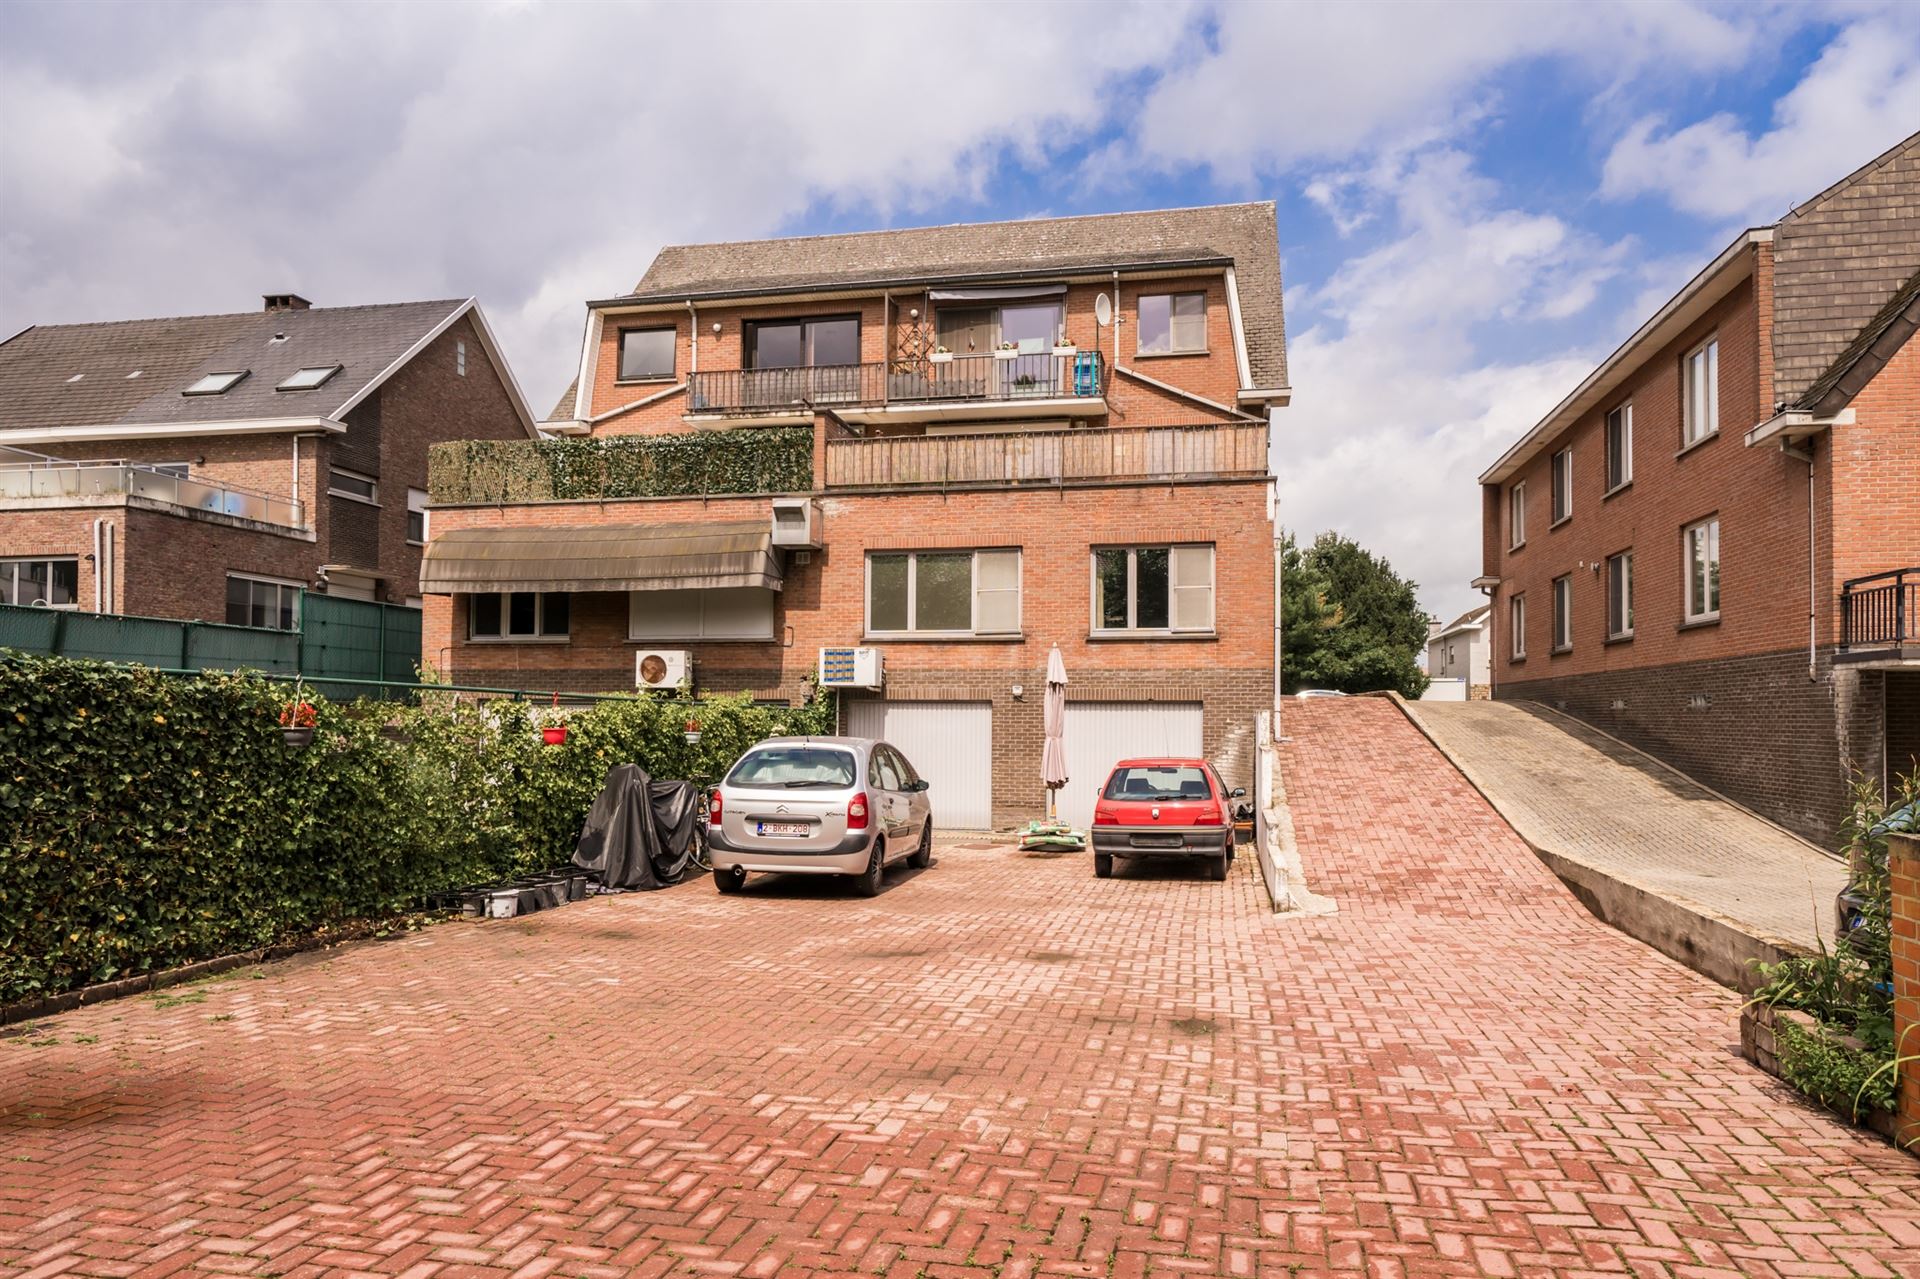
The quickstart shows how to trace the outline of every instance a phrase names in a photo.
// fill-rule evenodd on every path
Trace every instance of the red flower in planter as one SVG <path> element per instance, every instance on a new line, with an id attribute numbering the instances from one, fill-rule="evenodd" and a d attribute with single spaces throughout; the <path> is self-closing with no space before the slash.
<path id="1" fill-rule="evenodd" d="M 317 712 L 312 704 L 303 700 L 295 703 L 290 703 L 282 710 L 279 721 L 282 727 L 305 728 L 314 728 L 317 723 Z"/>

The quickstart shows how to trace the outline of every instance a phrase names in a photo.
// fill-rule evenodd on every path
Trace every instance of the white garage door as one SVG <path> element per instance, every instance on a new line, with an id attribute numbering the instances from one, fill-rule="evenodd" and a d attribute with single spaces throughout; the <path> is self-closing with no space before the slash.
<path id="1" fill-rule="evenodd" d="M 1067 702 L 1065 741 L 1069 781 L 1059 795 L 1059 812 L 1062 819 L 1083 830 L 1090 826 L 1097 793 L 1115 764 L 1123 758 L 1162 756 L 1201 756 L 1203 715 L 1200 703 L 1096 702 Z"/>
<path id="2" fill-rule="evenodd" d="M 936 826 L 946 829 L 985 830 L 992 826 L 992 707 L 988 702 L 929 702 L 865 700 L 849 703 L 847 731 L 850 735 L 879 738 L 898 748 L 930 785 L 929 796 Z"/>

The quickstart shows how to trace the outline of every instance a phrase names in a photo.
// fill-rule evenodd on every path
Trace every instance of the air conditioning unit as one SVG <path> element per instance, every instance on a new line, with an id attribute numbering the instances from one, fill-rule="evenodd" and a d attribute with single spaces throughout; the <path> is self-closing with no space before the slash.
<path id="1" fill-rule="evenodd" d="M 771 540 L 773 546 L 792 549 L 819 549 L 819 511 L 813 500 L 806 498 L 774 498 L 772 505 L 772 527 Z"/>
<path id="2" fill-rule="evenodd" d="M 822 687 L 838 688 L 880 689 L 883 684 L 883 666 L 881 649 L 869 647 L 849 647 L 845 648 L 821 648 L 819 655 L 818 681 Z"/>
<path id="3" fill-rule="evenodd" d="M 636 686 L 643 689 L 676 690 L 689 681 L 692 668 L 692 653 L 684 650 L 641 650 L 636 653 Z"/>

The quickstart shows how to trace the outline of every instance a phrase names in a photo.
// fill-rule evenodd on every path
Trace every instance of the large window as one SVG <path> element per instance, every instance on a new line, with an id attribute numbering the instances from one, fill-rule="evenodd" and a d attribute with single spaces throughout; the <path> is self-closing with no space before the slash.
<path id="1" fill-rule="evenodd" d="M 1608 638 L 1625 638 L 1631 636 L 1634 628 L 1633 613 L 1633 557 L 1631 551 L 1624 551 L 1609 557 L 1607 564 L 1608 592 Z"/>
<path id="2" fill-rule="evenodd" d="M 1019 550 L 982 550 L 870 554 L 867 561 L 867 631 L 871 634 L 1018 634 L 1021 622 L 1021 563 Z"/>
<path id="3" fill-rule="evenodd" d="M 1526 543 L 1526 529 L 1525 482 L 1514 483 L 1509 492 L 1509 515 L 1510 549 L 1517 549 Z"/>
<path id="4" fill-rule="evenodd" d="M 1551 503 L 1551 524 L 1557 524 L 1571 517 L 1573 499 L 1572 468 L 1573 456 L 1571 446 L 1553 454 L 1551 461 L 1552 498 Z"/>
<path id="5" fill-rule="evenodd" d="M 344 497 L 377 505 L 378 496 L 377 481 L 372 477 L 335 466 L 330 468 L 328 481 L 329 493 L 334 496 Z"/>
<path id="6" fill-rule="evenodd" d="M 407 491 L 407 542 L 422 546 L 429 538 L 429 493 L 410 487 Z"/>
<path id="7" fill-rule="evenodd" d="M 291 631 L 298 628 L 301 584 L 288 581 L 229 574 L 227 578 L 226 620 L 229 624 Z"/>
<path id="8" fill-rule="evenodd" d="M 619 381 L 633 381 L 669 379 L 674 376 L 676 352 L 676 329 L 669 327 L 622 330 L 619 335 Z"/>
<path id="9" fill-rule="evenodd" d="M 1205 294 L 1199 292 L 1164 295 L 1146 295 L 1139 298 L 1136 350 L 1140 354 L 1204 353 L 1207 347 Z"/>
<path id="10" fill-rule="evenodd" d="M 1047 354 L 1062 337 L 1063 309 L 1059 302 L 1031 302 L 992 307 L 940 307 L 936 317 L 936 331 L 938 344 L 954 355 L 985 355 L 1010 342 L 1020 354 L 1028 356 Z"/>
<path id="11" fill-rule="evenodd" d="M 476 641 L 521 641 L 566 639 L 570 629 L 570 596 L 563 593 L 531 592 L 475 594 L 469 597 L 469 636 Z"/>
<path id="12" fill-rule="evenodd" d="M 1630 402 L 1609 411 L 1605 420 L 1606 467 L 1606 483 L 1609 493 L 1633 481 L 1633 439 L 1632 406 Z"/>
<path id="13" fill-rule="evenodd" d="M 62 608 L 77 608 L 78 584 L 78 557 L 37 557 L 28 558 L 0 559 L 0 602 L 19 605 L 41 605 Z"/>
<path id="14" fill-rule="evenodd" d="M 704 589 L 637 591 L 629 593 L 629 639 L 648 642 L 738 640 L 770 641 L 775 635 L 775 591 L 751 586 Z"/>
<path id="15" fill-rule="evenodd" d="M 1214 627 L 1214 546 L 1206 544 L 1095 549 L 1093 556 L 1093 630 L 1108 633 L 1147 632 L 1211 632 Z"/>
<path id="16" fill-rule="evenodd" d="M 1572 648 L 1572 615 L 1571 576 L 1564 576 L 1554 579 L 1552 584 L 1553 602 L 1553 628 L 1552 647 L 1555 652 L 1567 651 Z"/>
<path id="17" fill-rule="evenodd" d="M 856 317 L 749 322 L 746 327 L 747 368 L 758 369 L 855 365 L 859 362 L 859 323 Z"/>
<path id="18" fill-rule="evenodd" d="M 1688 353 L 1683 362 L 1683 446 L 1691 445 L 1716 433 L 1719 428 L 1717 370 L 1718 345 L 1716 337 L 1709 339 Z"/>
<path id="19" fill-rule="evenodd" d="M 1683 539 L 1685 554 L 1685 619 L 1689 622 L 1706 621 L 1718 618 L 1720 611 L 1720 526 L 1717 517 L 1690 525 L 1684 530 Z"/>
<path id="20" fill-rule="evenodd" d="M 1523 659 L 1526 655 L 1526 600 L 1523 593 L 1512 597 L 1509 604 L 1510 618 L 1510 652 L 1513 659 Z"/>

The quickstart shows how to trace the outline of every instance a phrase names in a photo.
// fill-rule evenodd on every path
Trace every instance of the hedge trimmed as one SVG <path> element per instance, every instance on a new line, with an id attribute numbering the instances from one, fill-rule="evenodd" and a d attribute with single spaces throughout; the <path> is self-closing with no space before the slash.
<path id="1" fill-rule="evenodd" d="M 428 694 L 422 707 L 331 703 L 309 694 L 319 713 L 315 739 L 305 751 L 285 746 L 278 725 L 292 688 L 245 673 L 176 678 L 138 667 L 9 656 L 0 664 L 0 839 L 0 1004 L 267 945 L 333 922 L 403 910 L 429 892 L 499 879 L 565 861 L 609 766 L 632 760 L 659 777 L 716 777 L 752 742 L 777 733 L 831 732 L 832 707 L 823 697 L 799 709 L 755 707 L 747 698 L 634 698 L 565 714 L 571 730 L 564 746 L 542 746 L 536 724 L 553 713 L 510 702 L 454 705 L 449 695 Z M 697 747 L 684 741 L 689 717 L 703 729 Z"/>
<path id="2" fill-rule="evenodd" d="M 636 435 L 508 441 L 459 441 L 433 445 L 429 454 L 429 489 L 434 502 L 444 504 L 584 500 L 697 495 L 807 492 L 813 487 L 812 429 L 805 426 L 697 432 L 656 436 Z"/>

